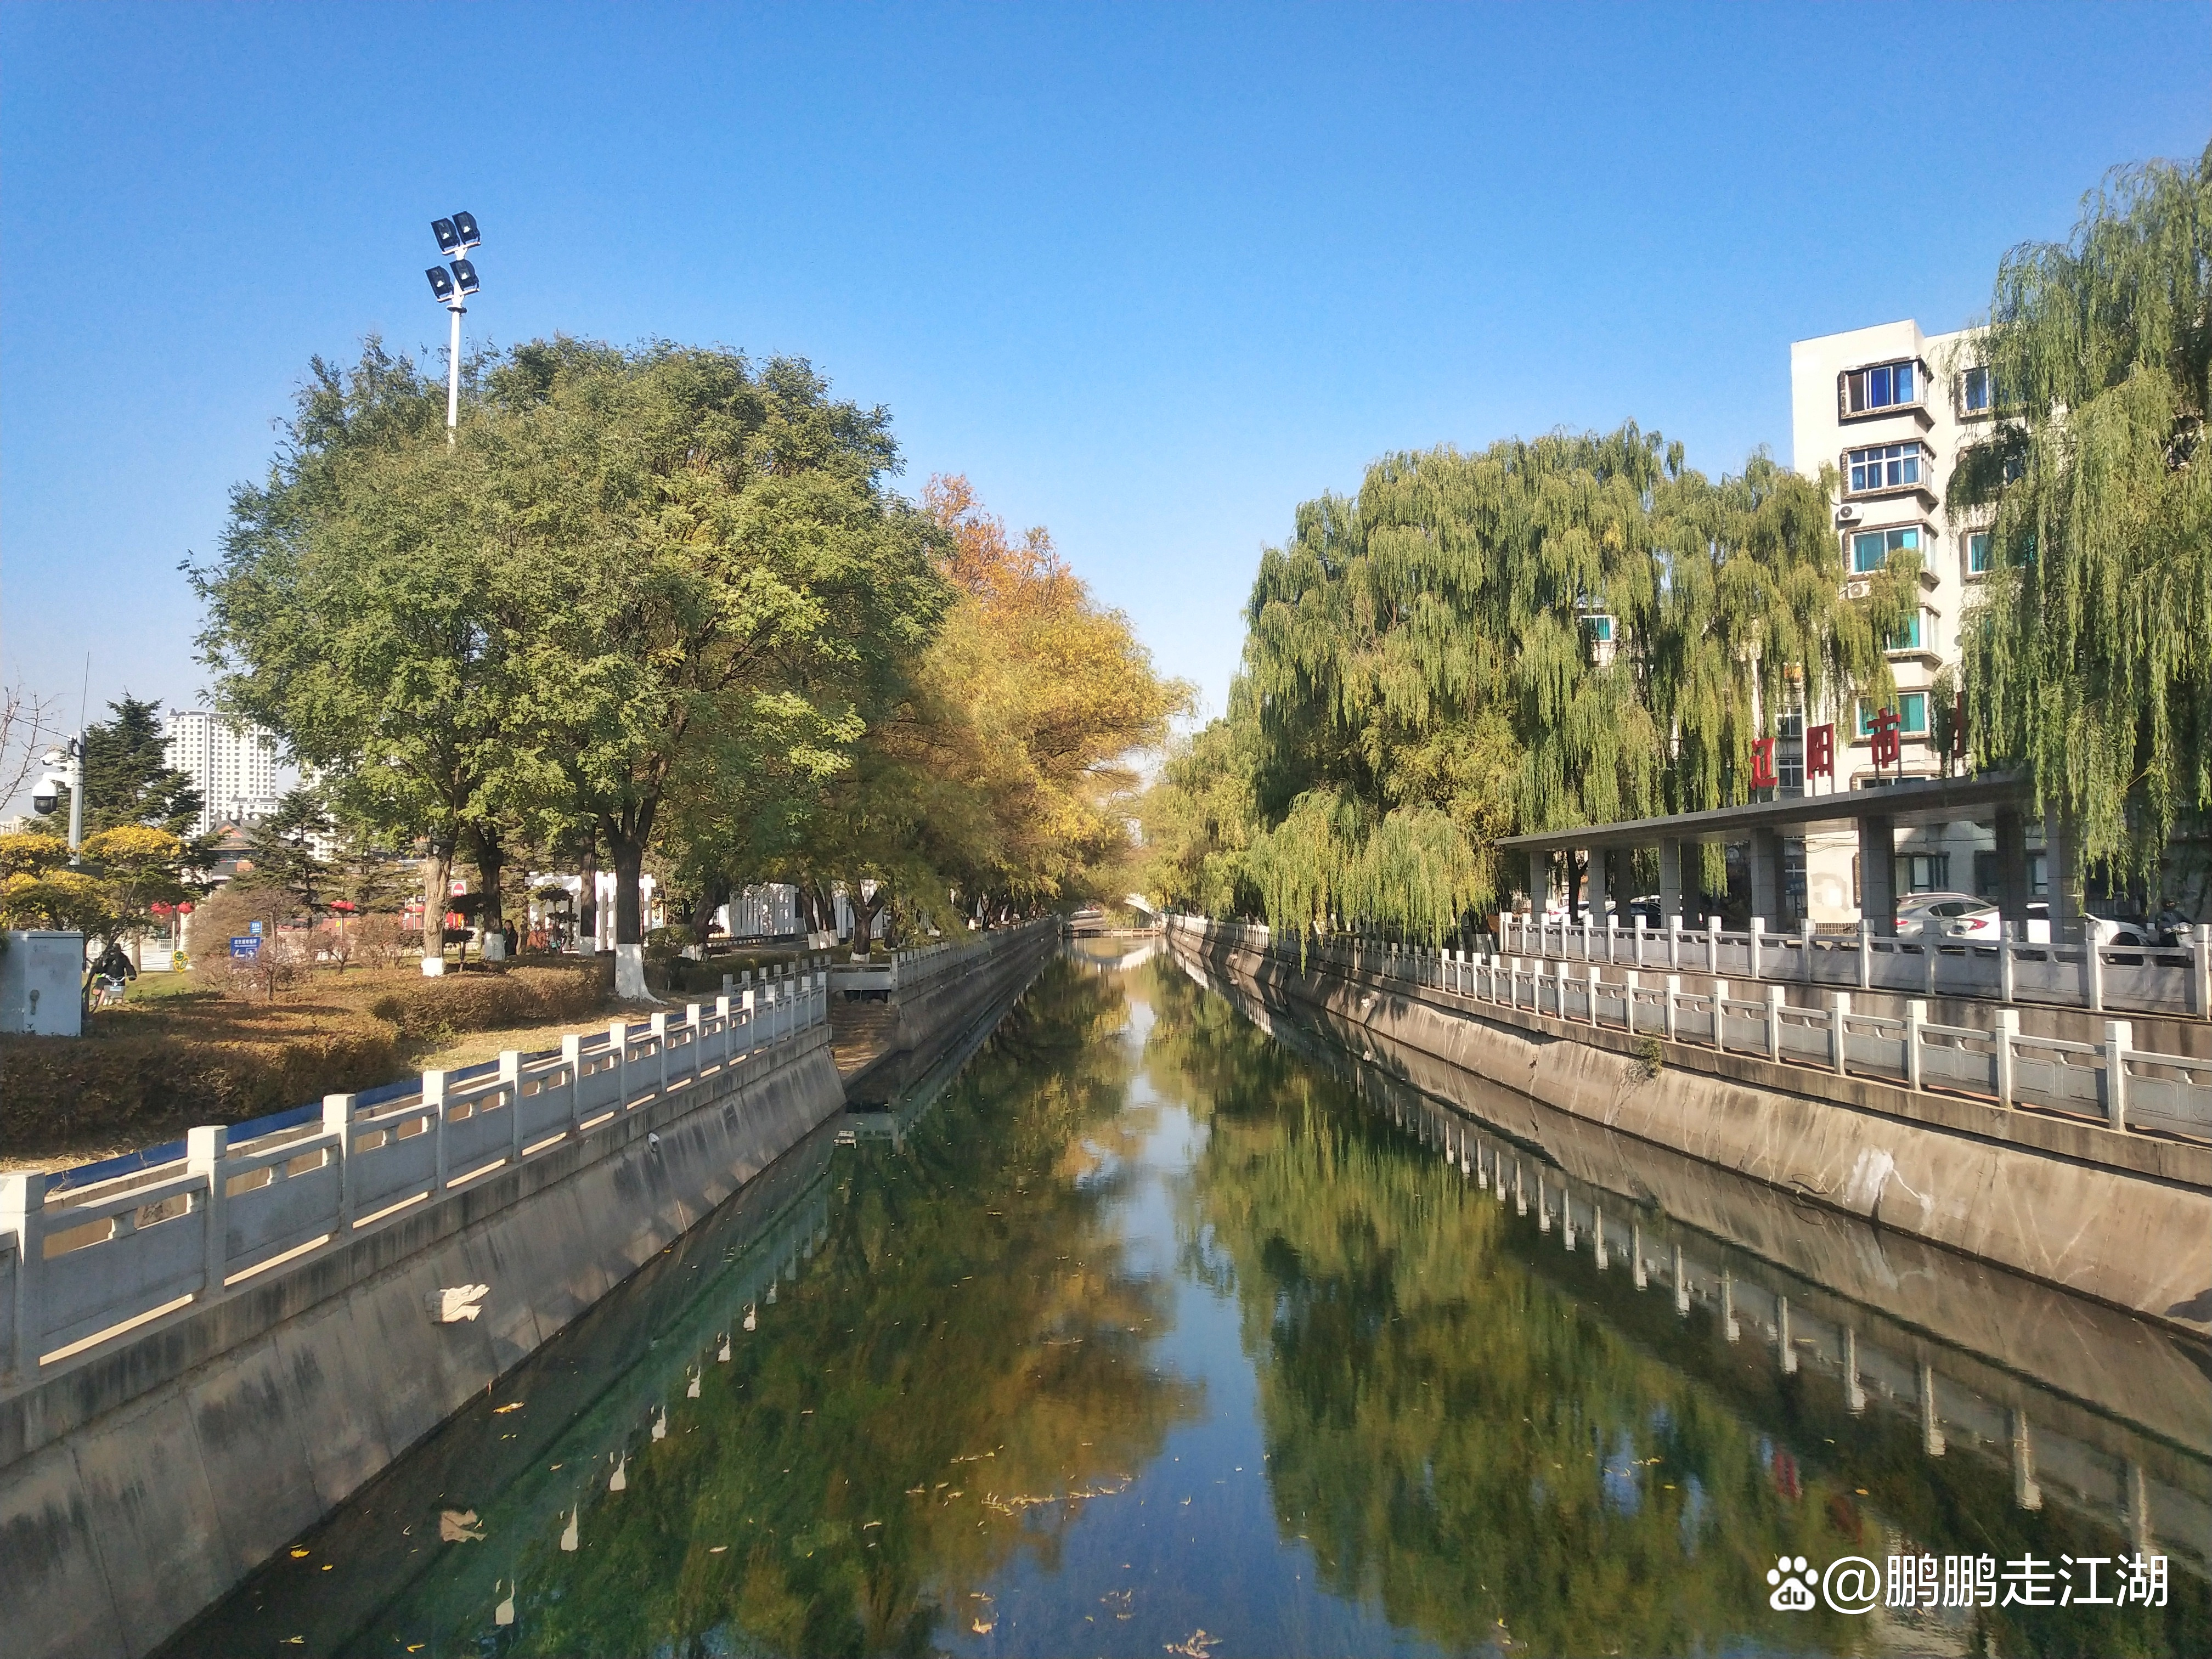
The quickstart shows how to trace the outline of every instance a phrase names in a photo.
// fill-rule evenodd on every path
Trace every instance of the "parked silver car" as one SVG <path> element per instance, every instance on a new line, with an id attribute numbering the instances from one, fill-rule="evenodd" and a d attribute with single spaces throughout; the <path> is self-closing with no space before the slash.
<path id="1" fill-rule="evenodd" d="M 1896 934 L 1901 938 L 1948 937 L 1996 939 L 2001 932 L 1998 906 L 1969 893 L 1939 891 L 1912 893 L 1899 900 L 1896 909 Z"/>

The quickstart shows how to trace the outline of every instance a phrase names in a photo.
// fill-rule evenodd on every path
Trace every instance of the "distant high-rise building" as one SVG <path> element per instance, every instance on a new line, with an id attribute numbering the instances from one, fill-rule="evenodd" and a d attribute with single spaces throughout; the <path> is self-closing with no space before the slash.
<path id="1" fill-rule="evenodd" d="M 273 812 L 281 794 L 276 735 L 258 726 L 234 722 L 206 710 L 180 710 L 169 714 L 165 746 L 167 763 L 186 774 L 202 795 L 204 807 L 197 827 L 203 833 L 221 823 L 245 822 Z"/>

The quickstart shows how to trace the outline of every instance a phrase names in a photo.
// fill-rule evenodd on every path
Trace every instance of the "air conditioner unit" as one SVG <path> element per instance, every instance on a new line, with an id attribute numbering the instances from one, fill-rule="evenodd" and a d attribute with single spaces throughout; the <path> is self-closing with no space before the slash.
<path id="1" fill-rule="evenodd" d="M 1849 503 L 1844 503 L 1838 508 L 1835 517 L 1837 524 L 1840 526 L 1850 525 L 1857 521 L 1859 514 L 1856 507 Z"/>

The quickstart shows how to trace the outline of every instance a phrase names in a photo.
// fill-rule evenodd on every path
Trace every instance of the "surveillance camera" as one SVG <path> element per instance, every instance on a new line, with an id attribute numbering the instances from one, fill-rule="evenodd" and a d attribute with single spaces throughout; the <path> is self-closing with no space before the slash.
<path id="1" fill-rule="evenodd" d="M 43 783 L 33 791 L 32 803 L 34 811 L 41 815 L 52 814 L 58 805 L 57 793 Z"/>

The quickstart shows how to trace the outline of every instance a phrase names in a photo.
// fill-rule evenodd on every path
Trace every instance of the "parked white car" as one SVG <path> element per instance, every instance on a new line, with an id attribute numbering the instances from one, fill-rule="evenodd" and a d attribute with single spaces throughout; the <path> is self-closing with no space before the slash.
<path id="1" fill-rule="evenodd" d="M 1896 933 L 1899 938 L 1948 937 L 1996 939 L 2002 933 L 1997 906 L 1968 893 L 1938 891 L 1910 894 L 1899 901 L 1896 908 Z"/>

